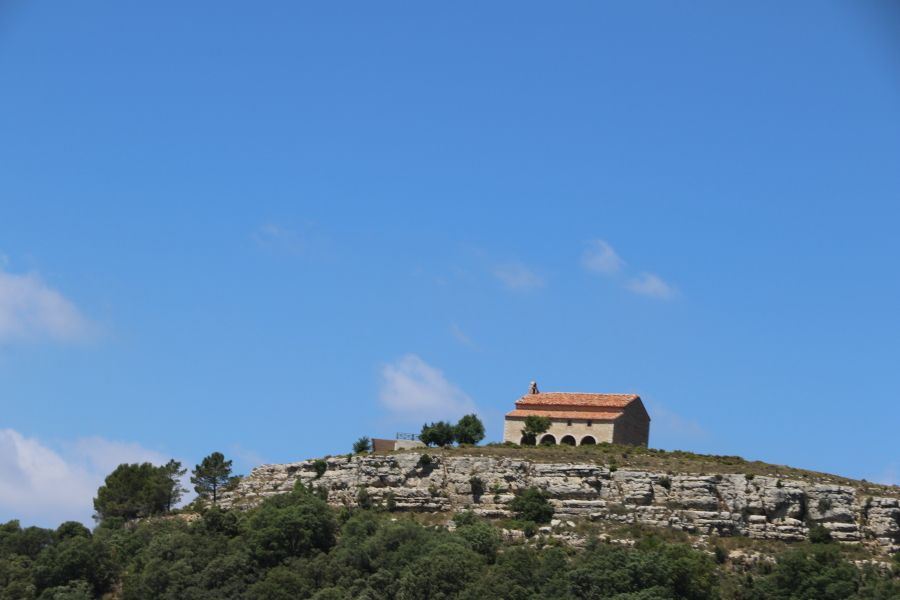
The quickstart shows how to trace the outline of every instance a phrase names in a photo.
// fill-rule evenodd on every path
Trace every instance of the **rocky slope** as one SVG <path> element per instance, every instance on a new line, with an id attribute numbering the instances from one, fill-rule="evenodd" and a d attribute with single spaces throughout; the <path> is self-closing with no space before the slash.
<path id="1" fill-rule="evenodd" d="M 419 465 L 420 452 L 326 458 L 327 470 L 319 477 L 312 461 L 256 467 L 234 490 L 225 494 L 222 503 L 225 507 L 245 508 L 259 503 L 265 497 L 290 491 L 298 481 L 325 489 L 332 505 L 355 505 L 363 488 L 374 502 L 390 503 L 395 510 L 445 512 L 470 509 L 486 517 L 509 517 L 508 504 L 517 491 L 533 486 L 547 491 L 560 518 L 652 525 L 677 529 L 698 535 L 747 536 L 752 538 L 791 541 L 806 540 L 810 524 L 822 524 L 838 541 L 870 544 L 890 553 L 900 551 L 900 501 L 897 497 L 869 495 L 852 486 L 737 474 L 708 475 L 617 469 L 590 463 L 537 462 L 533 460 L 485 456 L 434 456 L 431 465 Z"/>

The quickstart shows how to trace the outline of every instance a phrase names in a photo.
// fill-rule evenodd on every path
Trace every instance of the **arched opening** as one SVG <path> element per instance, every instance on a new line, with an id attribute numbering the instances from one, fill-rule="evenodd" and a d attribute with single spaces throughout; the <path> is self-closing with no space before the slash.
<path id="1" fill-rule="evenodd" d="M 523 435 L 520 441 L 520 445 L 525 446 L 536 446 L 536 439 L 534 435 L 528 434 L 530 435 Z"/>
<path id="2" fill-rule="evenodd" d="M 540 445 L 555 445 L 557 442 L 554 436 L 550 434 L 545 434 L 540 440 Z"/>
<path id="3" fill-rule="evenodd" d="M 564 445 L 575 446 L 576 442 L 575 438 L 571 435 L 565 435 L 565 436 L 561 438 L 560 443 Z"/>
<path id="4" fill-rule="evenodd" d="M 580 445 L 584 446 L 585 445 L 595 445 L 596 441 L 594 437 L 590 436 L 585 436 L 581 441 Z"/>

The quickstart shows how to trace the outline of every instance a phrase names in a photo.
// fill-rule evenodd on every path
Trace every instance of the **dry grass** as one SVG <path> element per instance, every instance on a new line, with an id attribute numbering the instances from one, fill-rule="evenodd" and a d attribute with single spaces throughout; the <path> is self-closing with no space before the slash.
<path id="1" fill-rule="evenodd" d="M 706 455 L 683 451 L 668 451 L 644 447 L 607 444 L 574 447 L 566 446 L 510 446 L 497 444 L 477 447 L 472 447 L 397 451 L 396 453 L 426 453 L 436 456 L 480 456 L 530 460 L 538 462 L 572 462 L 593 463 L 617 469 L 647 470 L 672 474 L 684 473 L 699 474 L 738 474 L 765 476 L 816 483 L 827 483 L 853 486 L 860 489 L 862 493 L 880 496 L 900 496 L 900 487 L 878 484 L 834 475 L 756 461 L 749 461 L 737 456 Z"/>

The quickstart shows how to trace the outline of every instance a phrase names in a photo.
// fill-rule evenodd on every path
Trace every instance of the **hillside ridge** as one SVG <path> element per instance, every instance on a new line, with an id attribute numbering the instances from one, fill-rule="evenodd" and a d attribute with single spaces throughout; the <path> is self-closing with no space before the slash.
<path id="1" fill-rule="evenodd" d="M 612 446 L 595 450 L 523 449 L 504 447 L 480 447 L 332 457 L 257 467 L 222 497 L 221 504 L 227 508 L 250 508 L 271 496 L 291 491 L 298 482 L 308 487 L 319 488 L 332 506 L 356 506 L 362 497 L 396 511 L 449 514 L 469 510 L 488 519 L 510 518 L 509 502 L 522 490 L 533 486 L 546 492 L 558 518 L 580 522 L 661 527 L 703 536 L 741 536 L 763 540 L 795 542 L 806 540 L 813 525 L 825 527 L 836 541 L 864 545 L 881 552 L 900 552 L 900 493 L 894 488 L 761 463 L 750 463 L 736 457 L 714 457 L 640 449 Z M 711 472 L 713 464 L 720 464 L 720 472 Z"/>

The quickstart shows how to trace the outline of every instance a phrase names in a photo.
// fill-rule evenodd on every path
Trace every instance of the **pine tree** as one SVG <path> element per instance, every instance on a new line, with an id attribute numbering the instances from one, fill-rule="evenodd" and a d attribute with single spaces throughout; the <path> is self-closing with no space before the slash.
<path id="1" fill-rule="evenodd" d="M 182 468 L 182 464 L 178 461 L 171 459 L 168 463 L 161 468 L 170 482 L 167 491 L 167 511 L 171 511 L 173 507 L 180 502 L 186 490 L 181 483 L 181 479 L 187 472 L 187 468 Z"/>
<path id="2" fill-rule="evenodd" d="M 201 498 L 207 499 L 211 498 L 214 506 L 217 502 L 218 490 L 231 481 L 231 460 L 226 461 L 223 454 L 219 452 L 214 452 L 193 468 L 191 480 L 195 490 Z"/>

